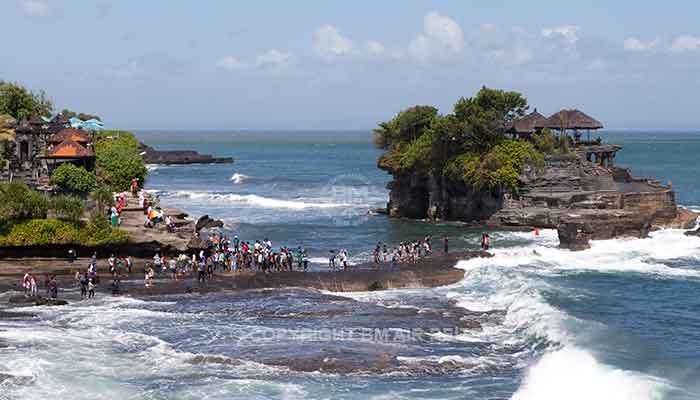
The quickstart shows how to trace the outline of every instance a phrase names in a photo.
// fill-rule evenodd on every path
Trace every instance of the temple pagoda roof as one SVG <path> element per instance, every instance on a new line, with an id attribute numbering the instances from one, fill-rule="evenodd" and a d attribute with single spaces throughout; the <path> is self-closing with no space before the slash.
<path id="1" fill-rule="evenodd" d="M 94 156 L 91 150 L 74 141 L 66 140 L 61 143 L 52 149 L 46 158 L 71 159 L 90 158 Z"/>
<path id="2" fill-rule="evenodd" d="M 90 137 L 83 131 L 77 129 L 71 128 L 65 128 L 50 136 L 48 140 L 51 143 L 61 143 L 67 141 L 71 141 L 79 143 L 85 143 L 85 144 L 90 142 Z"/>

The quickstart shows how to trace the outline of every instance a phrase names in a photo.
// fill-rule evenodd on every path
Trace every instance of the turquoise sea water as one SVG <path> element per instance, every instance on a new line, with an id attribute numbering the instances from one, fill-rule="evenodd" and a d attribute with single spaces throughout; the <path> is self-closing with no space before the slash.
<path id="1" fill-rule="evenodd" d="M 32 381 L 2 384 L 0 398 L 25 399 L 37 398 L 222 399 L 240 398 L 315 399 L 685 399 L 700 399 L 700 297 L 700 239 L 685 237 L 680 230 L 656 231 L 650 239 L 597 241 L 590 250 L 574 253 L 557 249 L 556 231 L 545 231 L 537 239 L 530 233 L 492 232 L 495 258 L 458 263 L 467 272 L 463 282 L 444 288 L 351 294 L 340 296 L 292 289 L 197 296 L 180 296 L 145 300 L 100 298 L 95 306 L 71 305 L 62 309 L 39 309 L 40 318 L 30 321 L 0 321 L 0 373 L 13 373 Z M 226 222 L 230 233 L 248 239 L 269 237 L 275 246 L 304 244 L 319 269 L 329 249 L 348 248 L 353 262 L 366 261 L 375 242 L 394 243 L 427 235 L 449 234 L 455 247 L 476 248 L 481 231 L 452 224 L 432 224 L 367 215 L 368 209 L 385 205 L 389 176 L 375 167 L 379 151 L 371 146 L 369 132 L 140 132 L 141 139 L 162 149 L 189 149 L 237 159 L 232 165 L 153 166 L 148 185 L 169 205 L 181 207 L 195 215 L 207 213 Z M 672 182 L 680 205 L 700 207 L 699 170 L 694 164 L 700 149 L 700 132 L 603 132 L 604 140 L 624 145 L 616 161 L 633 169 L 635 174 Z M 467 321 L 479 321 L 482 329 L 462 329 Z"/>

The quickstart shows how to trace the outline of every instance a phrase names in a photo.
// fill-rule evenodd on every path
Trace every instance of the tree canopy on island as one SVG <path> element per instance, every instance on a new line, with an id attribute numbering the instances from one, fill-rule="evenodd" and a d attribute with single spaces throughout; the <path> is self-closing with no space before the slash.
<path id="1" fill-rule="evenodd" d="M 499 187 L 518 191 L 518 178 L 524 166 L 541 167 L 547 149 L 539 148 L 538 143 L 551 144 L 551 133 L 547 131 L 542 133 L 546 138 L 535 138 L 534 143 L 506 138 L 506 132 L 513 120 L 523 116 L 528 108 L 527 100 L 518 92 L 498 90 L 484 87 L 472 97 L 459 99 L 454 106 L 453 114 L 441 115 L 435 107 L 422 105 L 412 107 L 400 112 L 391 120 L 380 123 L 374 134 L 375 145 L 385 150 L 378 162 L 379 167 L 395 175 L 412 174 L 452 179 L 477 188 L 495 189 Z"/>

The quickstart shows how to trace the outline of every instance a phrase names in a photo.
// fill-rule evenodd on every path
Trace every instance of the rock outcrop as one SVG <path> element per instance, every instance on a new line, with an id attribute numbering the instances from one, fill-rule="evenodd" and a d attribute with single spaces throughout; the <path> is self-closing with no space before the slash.
<path id="1" fill-rule="evenodd" d="M 425 219 L 440 219 L 482 223 L 495 228 L 538 227 L 558 229 L 561 247 L 577 250 L 587 248 L 589 240 L 623 237 L 646 237 L 650 230 L 665 228 L 691 228 L 695 224 L 697 213 L 677 207 L 673 189 L 651 179 L 635 178 L 629 170 L 592 161 L 594 155 L 604 152 L 613 155 L 622 148 L 618 146 L 596 146 L 592 148 L 583 148 L 569 155 L 546 157 L 544 169 L 521 171 L 518 193 L 507 190 L 475 190 L 462 183 L 451 182 L 445 178 L 425 177 L 418 174 L 395 175 L 389 186 L 390 194 L 387 211 L 390 216 Z"/>
<path id="2" fill-rule="evenodd" d="M 198 232 L 204 229 L 212 229 L 219 228 L 219 229 L 224 227 L 224 223 L 222 221 L 213 219 L 209 217 L 210 216 L 205 214 L 198 219 L 195 225 L 195 230 Z"/>
<path id="3" fill-rule="evenodd" d="M 229 157 L 215 157 L 211 155 L 201 154 L 195 151 L 185 150 L 173 150 L 163 151 L 157 150 L 150 146 L 140 143 L 140 150 L 143 159 L 146 164 L 229 164 L 234 162 L 233 158 Z"/>
<path id="4" fill-rule="evenodd" d="M 38 296 L 33 297 L 31 296 L 17 295 L 9 298 L 8 303 L 13 304 L 27 305 L 46 306 L 59 306 L 66 305 L 69 303 L 65 300 L 59 299 L 54 299 Z"/>

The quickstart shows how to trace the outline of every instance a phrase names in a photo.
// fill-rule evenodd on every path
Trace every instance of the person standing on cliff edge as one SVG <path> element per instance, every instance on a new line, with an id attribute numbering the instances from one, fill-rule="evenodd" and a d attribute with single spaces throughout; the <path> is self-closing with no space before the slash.
<path id="1" fill-rule="evenodd" d="M 449 240 L 447 235 L 446 234 L 443 238 L 443 246 L 444 254 L 446 255 L 448 254 L 449 246 Z"/>

